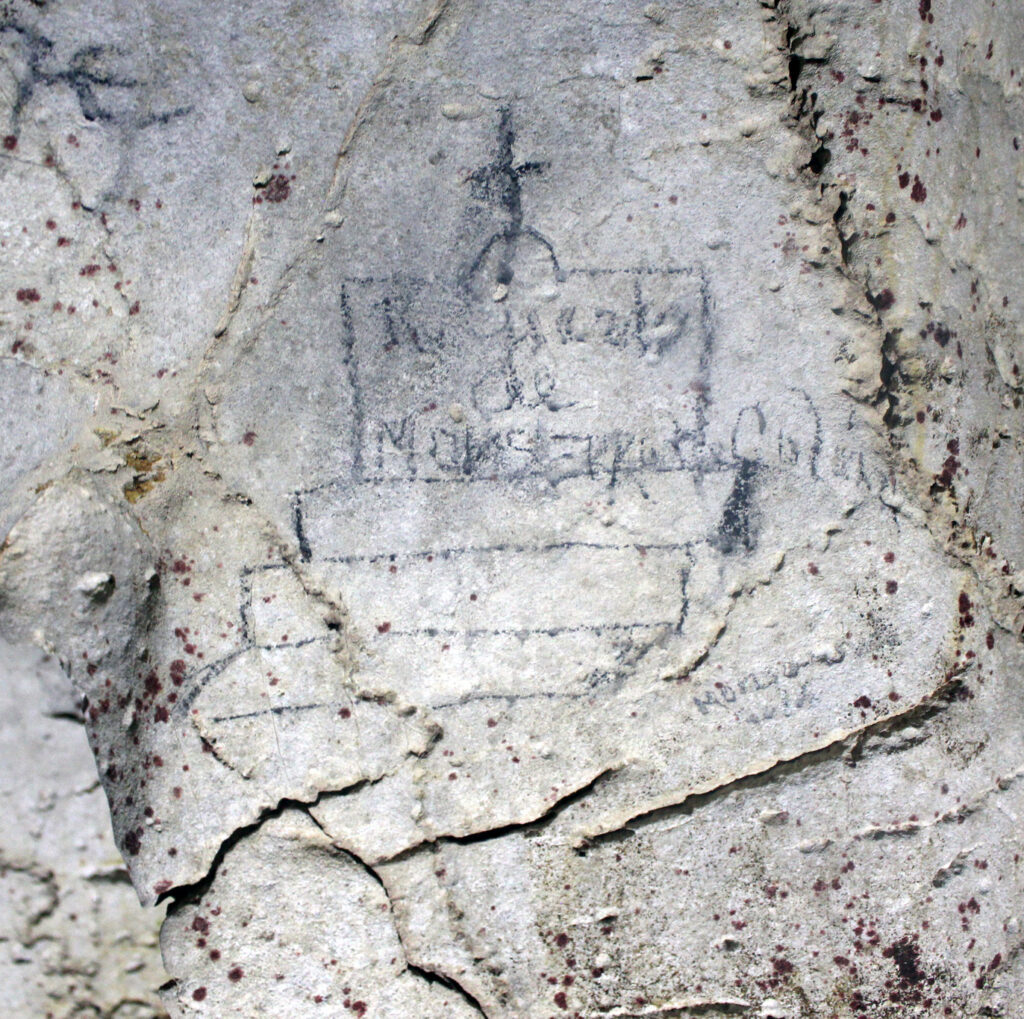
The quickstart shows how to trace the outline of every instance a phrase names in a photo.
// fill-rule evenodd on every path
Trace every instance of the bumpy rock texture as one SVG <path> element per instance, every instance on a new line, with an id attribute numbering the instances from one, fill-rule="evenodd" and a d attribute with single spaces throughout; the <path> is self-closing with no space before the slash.
<path id="1" fill-rule="evenodd" d="M 968 0 L 695 0 L 365 1 L 348 4 L 99 4 L 4 4 L 2 82 L 8 127 L 0 160 L 5 387 L 0 620 L 5 635 L 61 656 L 79 697 L 121 850 L 143 903 L 168 902 L 162 945 L 172 1015 L 896 1017 L 1024 1014 L 1018 812 L 1024 808 L 1022 413 L 1023 20 L 1014 5 Z"/>
<path id="2" fill-rule="evenodd" d="M 21 1019 L 105 1017 L 112 1019 L 152 1019 L 165 1016 L 158 990 L 166 978 L 157 950 L 159 915 L 141 911 L 126 869 L 114 843 L 105 799 L 63 675 L 56 663 L 39 652 L 16 649 L 0 640 L 0 758 L 5 766 L 0 796 L 3 824 L 0 828 L 0 977 L 4 1014 Z"/>

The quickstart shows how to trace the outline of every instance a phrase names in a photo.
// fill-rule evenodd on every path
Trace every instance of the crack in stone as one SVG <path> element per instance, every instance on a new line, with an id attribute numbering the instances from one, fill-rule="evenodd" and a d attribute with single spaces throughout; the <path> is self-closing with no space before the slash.
<path id="1" fill-rule="evenodd" d="M 430 983 L 439 984 L 461 997 L 463 1001 L 486 1019 L 490 1019 L 489 1015 L 477 997 L 457 981 L 454 977 L 439 970 L 425 967 L 412 962 L 402 935 L 391 894 L 386 884 L 376 870 L 368 862 L 352 851 L 333 843 L 336 849 L 357 865 L 381 888 L 388 902 L 388 907 L 398 941 L 403 953 L 406 969 L 411 973 Z M 316 826 L 330 839 L 330 835 L 310 812 L 309 808 L 304 809 Z"/>
<path id="2" fill-rule="evenodd" d="M 512 834 L 529 831 L 548 826 L 568 808 L 586 798 L 602 783 L 625 767 L 622 762 L 605 768 L 583 785 L 562 796 L 543 812 L 528 821 L 515 822 L 463 835 L 442 834 L 420 841 L 393 855 L 376 858 L 375 864 L 400 862 L 427 849 L 446 844 L 465 845 L 489 841 Z M 348 851 L 343 842 L 335 843 Z M 336 840 L 342 837 L 334 836 Z"/>
<path id="3" fill-rule="evenodd" d="M 624 1006 L 583 1014 L 583 1019 L 645 1019 L 652 1016 L 659 1016 L 671 1019 L 693 1016 L 699 1016 L 711 1019 L 715 1016 L 745 1015 L 756 1006 L 752 1002 L 737 998 L 688 998 L 645 1007 L 639 1009 L 635 1006 Z"/>
<path id="4" fill-rule="evenodd" d="M 312 800 L 306 801 L 293 798 L 281 798 L 276 804 L 262 809 L 255 820 L 234 830 L 222 841 L 213 857 L 205 874 L 195 881 L 185 884 L 175 885 L 158 894 L 155 905 L 169 899 L 175 905 L 199 901 L 211 886 L 221 865 L 230 850 L 245 838 L 255 833 L 269 820 L 278 818 L 288 809 L 298 809 L 308 814 L 311 809 L 317 805 L 323 796 L 351 794 L 382 780 L 378 778 L 361 780 L 341 789 L 319 791 Z M 314 824 L 323 831 L 316 819 L 309 815 Z M 325 837 L 332 838 L 325 830 Z"/>
<path id="5" fill-rule="evenodd" d="M 928 695 L 906 709 L 843 733 L 839 736 L 790 758 L 780 758 L 764 766 L 725 780 L 716 779 L 693 788 L 680 798 L 668 798 L 634 814 L 616 826 L 579 837 L 572 848 L 580 855 L 586 855 L 588 850 L 604 842 L 618 840 L 636 830 L 678 815 L 688 815 L 737 791 L 769 785 L 780 778 L 847 755 L 853 765 L 865 755 L 863 745 L 869 736 L 890 734 L 908 726 L 916 726 L 949 708 L 963 686 L 960 675 L 967 667 L 963 666 L 958 670 L 950 672 L 941 684 Z"/>
<path id="6" fill-rule="evenodd" d="M 914 835 L 933 827 L 953 823 L 960 824 L 968 817 L 982 809 L 988 801 L 998 793 L 1007 791 L 1024 776 L 1024 765 L 1004 777 L 999 777 L 993 785 L 985 789 L 970 801 L 947 811 L 936 818 L 921 822 L 910 822 L 882 827 L 874 826 L 862 830 L 853 836 L 854 841 L 864 839 L 878 840 L 888 837 L 905 837 Z M 939 871 L 932 883 L 938 886 L 946 882 L 937 880 L 939 875 L 952 871 L 953 864 Z"/>

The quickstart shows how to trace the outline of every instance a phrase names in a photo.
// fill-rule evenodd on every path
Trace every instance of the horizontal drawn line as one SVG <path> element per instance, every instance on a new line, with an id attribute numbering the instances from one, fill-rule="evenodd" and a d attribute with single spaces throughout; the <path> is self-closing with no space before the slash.
<path id="1" fill-rule="evenodd" d="M 410 476 L 365 476 L 358 478 L 342 476 L 305 490 L 301 490 L 298 494 L 303 497 L 315 494 L 334 486 L 353 488 L 360 486 L 487 483 L 494 484 L 509 484 L 532 480 L 551 480 L 552 471 L 537 470 L 517 472 L 503 476 L 457 473 L 447 476 L 422 477 Z M 709 458 L 698 461 L 669 465 L 655 465 L 640 467 L 624 465 L 613 468 L 598 467 L 567 472 L 557 477 L 556 484 L 583 478 L 600 479 L 614 476 L 619 478 L 637 476 L 643 477 L 661 474 L 698 474 L 702 475 L 735 471 L 740 468 L 740 460 Z"/>
<path id="2" fill-rule="evenodd" d="M 540 691 L 528 694 L 508 692 L 480 693 L 469 694 L 458 699 L 427 704 L 421 707 L 428 711 L 439 711 L 483 701 L 502 701 L 507 703 L 530 700 L 577 700 L 589 695 L 588 690 L 572 693 L 549 691 Z M 333 701 L 295 705 L 279 705 L 235 714 L 212 717 L 210 721 L 215 724 L 248 720 L 272 714 L 278 716 L 303 713 L 324 709 L 332 710 L 343 707 L 350 707 L 355 701 Z"/>
<path id="3" fill-rule="evenodd" d="M 632 276 L 694 276 L 698 270 L 694 267 L 631 266 L 633 267 L 614 267 L 606 268 L 590 267 L 562 268 L 566 276 L 585 276 L 594 277 L 615 275 Z M 342 283 L 362 286 L 401 283 L 424 286 L 434 286 L 436 282 L 423 277 L 395 275 L 388 276 L 363 276 L 343 278 Z"/>
<path id="4" fill-rule="evenodd" d="M 185 677 L 188 686 L 186 692 L 175 704 L 172 710 L 173 714 L 180 715 L 187 712 L 208 684 L 220 675 L 237 659 L 250 652 L 301 648 L 316 643 L 326 643 L 329 637 L 311 637 L 291 642 L 285 642 L 277 644 L 256 644 L 251 642 L 232 651 L 219 660 L 206 665 Z"/>
<path id="5" fill-rule="evenodd" d="M 581 624 L 573 626 L 538 628 L 496 628 L 455 629 L 430 627 L 419 629 L 402 630 L 390 629 L 382 638 L 386 640 L 395 637 L 465 637 L 512 636 L 516 637 L 539 636 L 555 637 L 573 633 L 590 633 L 600 636 L 606 631 L 622 632 L 640 630 L 653 630 L 676 627 L 679 622 L 678 618 L 666 621 L 625 623 Z"/>
<path id="6" fill-rule="evenodd" d="M 399 560 L 436 558 L 443 559 L 464 555 L 509 554 L 543 554 L 579 548 L 591 550 L 653 552 L 676 552 L 689 553 L 692 543 L 632 543 L 620 544 L 574 541 L 566 541 L 542 545 L 506 544 L 435 549 L 423 551 L 339 556 L 325 556 L 322 561 L 343 564 L 359 562 L 395 562 Z"/>
<path id="7" fill-rule="evenodd" d="M 327 708 L 332 709 L 342 702 L 325 702 L 302 705 L 279 705 L 247 712 L 223 716 L 215 716 L 210 720 L 214 723 L 221 723 L 256 718 L 272 714 L 274 715 L 295 714 Z"/>

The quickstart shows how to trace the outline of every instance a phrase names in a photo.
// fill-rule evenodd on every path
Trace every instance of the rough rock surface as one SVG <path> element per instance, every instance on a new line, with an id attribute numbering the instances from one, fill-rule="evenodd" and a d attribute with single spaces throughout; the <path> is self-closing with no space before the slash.
<path id="1" fill-rule="evenodd" d="M 1024 1015 L 1017 824 L 1024 768 L 1021 382 L 1024 20 L 1012 5 L 969 0 L 754 0 L 403 2 L 125 5 L 69 2 L 3 5 L 3 95 L 9 124 L 0 157 L 5 393 L 12 443 L 2 460 L 0 619 L 5 635 L 60 655 L 80 697 L 119 844 L 142 902 L 169 902 L 162 940 L 174 1015 L 801 1016 Z"/>
<path id="2" fill-rule="evenodd" d="M 113 839 L 106 803 L 66 681 L 57 664 L 37 651 L 18 650 L 0 641 L 0 754 L 5 776 L 0 788 L 0 904 L 0 981 L 5 1016 L 62 1019 L 153 1019 L 166 1016 L 157 990 L 166 979 L 156 948 L 161 913 L 142 912 Z"/>

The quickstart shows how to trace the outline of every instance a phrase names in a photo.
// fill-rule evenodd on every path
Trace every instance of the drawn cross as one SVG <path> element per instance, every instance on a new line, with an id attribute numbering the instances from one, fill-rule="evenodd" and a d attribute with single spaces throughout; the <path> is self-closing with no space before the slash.
<path id="1" fill-rule="evenodd" d="M 527 236 L 535 238 L 547 248 L 558 278 L 561 274 L 552 244 L 535 228 L 523 225 L 522 194 L 522 180 L 525 176 L 542 174 L 549 164 L 544 162 L 531 161 L 515 164 L 513 150 L 515 138 L 511 109 L 507 106 L 501 108 L 498 130 L 498 151 L 495 159 L 471 172 L 465 179 L 471 184 L 471 197 L 497 208 L 507 217 L 507 224 L 489 238 L 470 266 L 466 275 L 467 281 L 476 274 L 495 244 L 501 244 L 502 255 L 497 268 L 496 283 L 508 285 L 515 275 L 512 266 L 520 237 Z"/>

